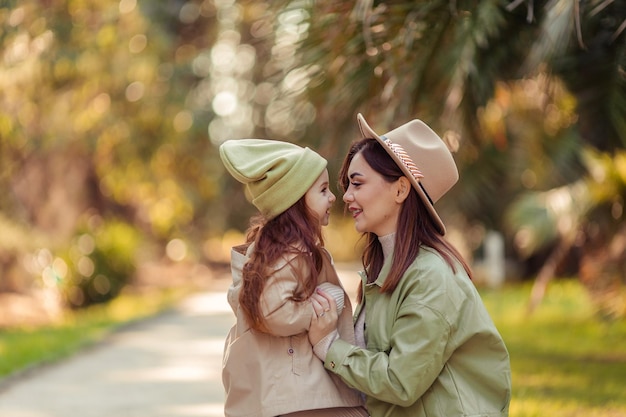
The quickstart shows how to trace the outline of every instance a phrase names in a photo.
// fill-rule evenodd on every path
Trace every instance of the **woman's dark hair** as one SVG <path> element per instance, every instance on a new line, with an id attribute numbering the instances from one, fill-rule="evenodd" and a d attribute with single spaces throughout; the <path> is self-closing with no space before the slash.
<path id="1" fill-rule="evenodd" d="M 438 231 L 427 208 L 412 186 L 411 190 L 400 211 L 398 222 L 401 227 L 397 228 L 395 239 L 395 246 L 392 264 L 387 278 L 381 289 L 382 292 L 390 293 L 394 291 L 403 275 L 418 255 L 421 245 L 429 246 L 438 252 L 450 267 L 456 271 L 454 259 L 460 263 L 471 279 L 472 274 L 468 265 L 460 254 Z M 357 154 L 361 154 L 370 167 L 384 178 L 386 182 L 393 183 L 405 174 L 376 139 L 363 139 L 354 143 L 351 147 L 343 162 L 339 176 L 339 185 L 345 194 L 350 184 L 348 173 L 349 167 L 353 159 Z M 376 235 L 370 231 L 363 234 L 367 242 L 361 259 L 367 275 L 368 282 L 372 282 L 378 277 L 384 261 L 382 247 Z"/>
<path id="2" fill-rule="evenodd" d="M 260 331 L 267 331 L 260 306 L 260 299 L 267 280 L 272 271 L 271 267 L 283 256 L 291 254 L 303 256 L 309 268 L 297 277 L 301 280 L 296 294 L 292 297 L 294 301 L 302 301 L 311 296 L 317 284 L 317 278 L 322 266 L 322 253 L 320 247 L 324 245 L 319 219 L 307 208 L 304 196 L 284 212 L 273 218 L 268 220 L 262 215 L 253 217 L 247 233 L 247 242 L 256 244 L 249 260 L 244 266 L 242 287 L 239 297 L 240 305 L 251 327 Z"/>

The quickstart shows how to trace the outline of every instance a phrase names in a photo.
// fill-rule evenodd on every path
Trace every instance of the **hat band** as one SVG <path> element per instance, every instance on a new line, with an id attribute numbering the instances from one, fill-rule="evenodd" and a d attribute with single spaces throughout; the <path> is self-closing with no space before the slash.
<path id="1" fill-rule="evenodd" d="M 433 202 L 428 194 L 419 180 L 421 178 L 425 177 L 402 146 L 398 144 L 393 142 L 385 136 L 381 135 L 380 137 L 389 148 L 397 157 L 401 161 L 405 168 L 409 171 L 416 181 L 428 199 L 432 206 Z"/>
<path id="2" fill-rule="evenodd" d="M 379 137 L 384 140 L 384 142 L 392 151 L 395 154 L 405 167 L 413 176 L 419 183 L 419 178 L 424 178 L 424 176 L 408 154 L 401 145 L 392 142 L 391 140 L 384 136 Z"/>

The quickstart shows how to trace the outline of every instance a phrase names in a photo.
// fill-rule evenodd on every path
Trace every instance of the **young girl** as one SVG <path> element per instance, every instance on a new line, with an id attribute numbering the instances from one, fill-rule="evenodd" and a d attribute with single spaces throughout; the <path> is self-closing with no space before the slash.
<path id="1" fill-rule="evenodd" d="M 246 187 L 246 194 L 261 213 L 252 220 L 245 245 L 233 248 L 231 255 L 232 284 L 228 292 L 228 300 L 236 315 L 236 323 L 229 332 L 225 345 L 222 378 L 226 393 L 225 417 L 321 416 L 367 416 L 359 393 L 346 386 L 340 378 L 326 371 L 313 352 L 306 333 L 315 314 L 310 298 L 319 285 L 324 286 L 338 304 L 338 336 L 354 343 L 351 306 L 334 269 L 330 255 L 323 247 L 321 227 L 328 224 L 331 207 L 336 198 L 330 190 L 326 160 L 310 149 L 284 142 L 253 139 L 228 140 L 220 148 L 220 156 L 228 172 Z M 325 311 L 319 311 L 320 320 L 324 319 Z"/>
<path id="2" fill-rule="evenodd" d="M 334 300 L 322 292 L 314 296 L 314 308 L 318 311 L 329 310 L 322 320 L 314 320 L 309 331 L 310 341 L 327 368 L 366 395 L 366 406 L 371 417 L 457 417 L 468 416 L 503 417 L 508 415 L 511 387 L 511 378 L 508 352 L 479 295 L 471 280 L 471 271 L 459 253 L 443 239 L 446 229 L 433 205 L 457 182 L 458 174 L 454 160 L 442 140 L 423 122 L 414 120 L 380 136 L 371 129 L 362 116 L 357 116 L 363 139 L 354 144 L 345 159 L 340 176 L 344 194 L 343 199 L 355 222 L 356 230 L 365 235 L 366 247 L 362 257 L 364 269 L 355 329 L 357 343 L 340 340 L 334 332 Z"/>

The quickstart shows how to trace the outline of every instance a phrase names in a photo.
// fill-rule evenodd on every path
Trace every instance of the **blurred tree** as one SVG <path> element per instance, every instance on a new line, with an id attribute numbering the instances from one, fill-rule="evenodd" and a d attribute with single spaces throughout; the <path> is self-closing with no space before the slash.
<path id="1" fill-rule="evenodd" d="M 0 281 L 20 265 L 19 252 L 43 253 L 28 269 L 39 274 L 64 264 L 55 253 L 75 252 L 83 232 L 80 227 L 95 217 L 114 226 L 121 222 L 137 227 L 145 241 L 156 241 L 160 247 L 175 236 L 191 242 L 192 255 L 211 257 L 212 245 L 200 245 L 208 236 L 244 226 L 254 207 L 246 203 L 240 185 L 224 174 L 216 152 L 217 145 L 228 138 L 267 137 L 313 146 L 329 159 L 331 172 L 335 172 L 352 138 L 356 137 L 355 112 L 363 112 L 379 132 L 418 116 L 434 127 L 456 149 L 463 181 L 441 205 L 445 217 L 480 233 L 467 235 L 477 243 L 485 227 L 508 231 L 510 255 L 523 259 L 556 246 L 561 236 L 550 233 L 529 235 L 507 226 L 518 203 L 526 192 L 545 193 L 591 179 L 584 143 L 606 153 L 608 158 L 625 144 L 625 4 L 617 1 L 439 0 L 424 2 L 359 0 L 355 2 L 227 0 L 8 0 L 0 6 L 0 210 L 3 221 L 30 235 L 12 245 L 0 236 L 0 268 Z M 622 220 L 620 199 L 588 208 L 600 225 Z M 580 224 L 584 233 L 599 229 L 592 222 Z M 71 271 L 71 258 L 64 267 Z"/>
<path id="2" fill-rule="evenodd" d="M 0 208 L 6 217 L 44 235 L 36 245 L 49 247 L 52 253 L 62 252 L 73 240 L 86 216 L 98 216 L 114 225 L 120 221 L 138 228 L 149 239 L 162 242 L 197 229 L 193 225 L 207 218 L 206 208 L 217 196 L 216 153 L 206 136 L 207 111 L 195 105 L 190 93 L 198 81 L 202 66 L 197 63 L 198 53 L 209 48 L 215 37 L 215 11 L 209 2 L 202 3 L 173 1 L 155 2 L 128 0 L 26 0 L 5 2 L 0 9 L 0 42 L 2 53 L 0 64 L 0 186 L 3 191 Z M 109 245 L 107 254 L 128 256 Z M 38 265 L 33 271 L 39 273 L 48 266 Z M 90 271 L 95 276 L 103 271 Z M 118 284 L 110 282 L 109 289 Z"/>
<path id="3" fill-rule="evenodd" d="M 460 186 L 454 188 L 443 209 L 453 218 L 507 232 L 511 255 L 522 258 L 521 234 L 508 225 L 507 209 L 527 192 L 557 190 L 589 177 L 587 164 L 583 163 L 582 151 L 589 146 L 610 154 L 626 146 L 626 3 L 617 1 L 521 0 L 452 1 L 446 0 L 424 2 L 359 0 L 353 3 L 343 2 L 294 0 L 272 3 L 283 11 L 298 12 L 308 17 L 307 36 L 298 45 L 299 60 L 293 66 L 309 75 L 307 99 L 315 105 L 318 120 L 310 131 L 311 137 L 334 143 L 336 151 L 344 151 L 355 132 L 354 114 L 362 111 L 380 132 L 417 116 L 430 124 L 458 151 L 456 157 L 462 171 Z M 542 241 L 533 250 L 545 250 L 546 245 L 558 248 L 563 237 L 558 228 L 533 237 Z M 601 205 L 588 209 L 598 217 L 623 222 L 621 211 Z M 547 259 L 548 263 L 561 259 L 556 248 Z"/>

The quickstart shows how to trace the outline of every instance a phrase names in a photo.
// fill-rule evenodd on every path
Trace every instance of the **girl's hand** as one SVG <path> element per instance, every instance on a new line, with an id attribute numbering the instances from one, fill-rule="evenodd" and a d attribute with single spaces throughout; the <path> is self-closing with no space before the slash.
<path id="1" fill-rule="evenodd" d="M 311 296 L 311 300 L 315 314 L 312 318 L 308 336 L 311 345 L 314 346 L 327 335 L 337 329 L 338 316 L 336 303 L 334 297 L 326 293 L 319 289 L 317 289 L 315 293 Z"/>

